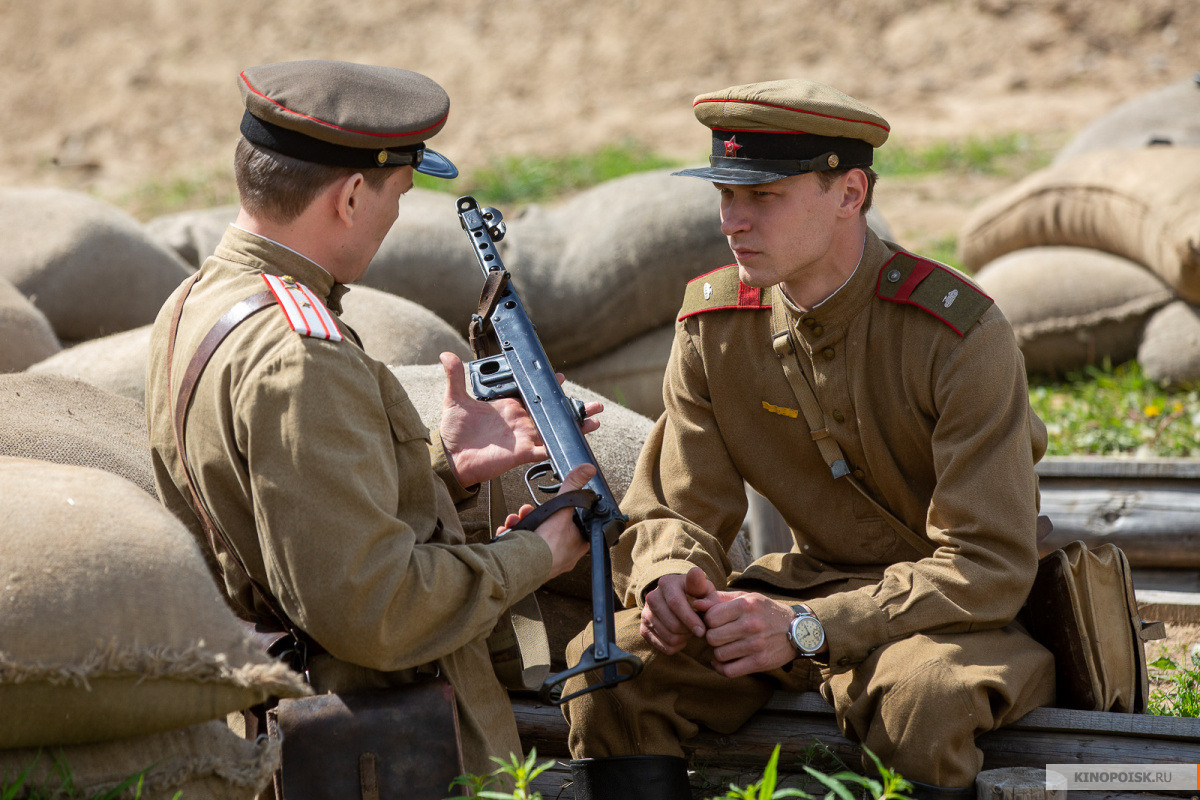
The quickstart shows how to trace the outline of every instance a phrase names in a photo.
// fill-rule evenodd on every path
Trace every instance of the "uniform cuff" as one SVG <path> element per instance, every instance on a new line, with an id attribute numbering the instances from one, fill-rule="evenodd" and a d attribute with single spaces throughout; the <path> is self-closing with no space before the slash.
<path id="1" fill-rule="evenodd" d="M 812 611 L 824 628 L 829 651 L 827 657 L 830 666 L 836 673 L 864 660 L 871 651 L 887 641 L 886 616 L 868 593 L 873 590 L 873 585 L 862 589 L 803 601 Z"/>
<path id="2" fill-rule="evenodd" d="M 499 556 L 499 562 L 504 573 L 504 585 L 507 592 L 507 606 L 541 587 L 549 578 L 553 563 L 553 553 L 544 539 L 535 532 L 524 530 L 509 530 L 488 544 Z"/>
<path id="3" fill-rule="evenodd" d="M 654 562 L 639 572 L 634 583 L 637 588 L 637 595 L 636 599 L 638 607 L 643 607 L 646 594 L 653 589 L 657 580 L 666 575 L 678 574 L 685 575 L 697 565 L 690 561 L 682 559 L 670 559 Z M 709 574 L 710 579 L 718 589 L 724 588 L 724 580 L 715 578 Z"/>
<path id="4" fill-rule="evenodd" d="M 440 436 L 440 432 L 436 430 L 430 432 L 430 442 L 429 447 L 431 464 L 435 472 L 445 485 L 455 505 L 458 506 L 477 497 L 481 484 L 475 484 L 470 487 L 463 487 L 455 476 Z"/>

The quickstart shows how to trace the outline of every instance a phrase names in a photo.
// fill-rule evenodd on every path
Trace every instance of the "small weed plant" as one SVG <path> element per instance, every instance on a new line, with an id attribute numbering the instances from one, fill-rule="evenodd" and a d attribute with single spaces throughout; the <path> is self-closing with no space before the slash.
<path id="1" fill-rule="evenodd" d="M 1152 672 L 1151 676 L 1161 687 L 1152 690 L 1148 699 L 1148 713 L 1163 716 L 1192 717 L 1200 717 L 1200 650 L 1194 650 L 1190 656 L 1190 666 L 1178 664 L 1165 654 L 1149 664 L 1150 668 L 1161 671 L 1157 675 Z"/>
<path id="2" fill-rule="evenodd" d="M 499 765 L 491 774 L 484 776 L 468 774 L 457 777 L 449 789 L 460 787 L 472 796 L 492 800 L 542 800 L 542 794 L 531 789 L 532 781 L 554 764 L 549 761 L 535 766 L 537 757 L 535 748 L 524 761 L 514 754 L 507 760 L 491 757 Z M 804 763 L 803 770 L 827 790 L 823 796 L 824 800 L 861 800 L 865 797 L 875 800 L 906 800 L 910 798 L 911 784 L 894 771 L 885 767 L 875 755 L 864 747 L 864 752 L 872 759 L 880 775 L 878 780 L 861 775 L 846 769 L 830 776 Z M 813 800 L 818 796 L 797 789 L 779 787 L 778 763 L 781 747 L 777 744 L 759 780 L 744 787 L 731 784 L 725 794 L 714 796 L 708 800 L 781 800 L 785 798 L 805 798 Z M 510 781 L 514 788 L 510 791 L 500 791 L 496 787 Z M 456 795 L 445 800 L 454 800 L 465 795 Z"/>
<path id="3" fill-rule="evenodd" d="M 27 768 L 15 776 L 0 773 L 0 800 L 127 800 L 132 795 L 133 800 L 141 800 L 147 768 L 129 777 L 113 788 L 100 792 L 88 794 L 78 788 L 67 762 L 60 755 L 53 757 L 53 775 L 56 788 L 47 789 L 42 786 L 28 786 L 30 776 L 37 765 L 37 759 Z M 176 793 L 171 800 L 181 800 L 183 793 Z"/>

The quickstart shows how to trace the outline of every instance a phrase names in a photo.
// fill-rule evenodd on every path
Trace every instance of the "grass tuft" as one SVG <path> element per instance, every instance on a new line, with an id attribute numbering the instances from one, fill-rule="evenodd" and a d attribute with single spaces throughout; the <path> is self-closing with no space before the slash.
<path id="1" fill-rule="evenodd" d="M 917 146 L 901 142 L 887 144 L 876 152 L 874 168 L 881 175 L 898 177 L 921 176 L 942 173 L 960 174 L 967 173 L 1021 177 L 1049 165 L 1059 144 L 1046 142 L 1026 134 L 1009 133 L 986 137 L 971 136 L 961 139 L 943 140 Z"/>
<path id="2" fill-rule="evenodd" d="M 1159 670 L 1157 674 L 1152 672 L 1151 677 L 1158 685 L 1151 691 L 1148 700 L 1147 713 L 1163 716 L 1190 717 L 1200 717 L 1200 650 L 1193 650 L 1190 656 L 1191 667 L 1181 666 L 1165 654 L 1147 665 L 1153 670 Z"/>

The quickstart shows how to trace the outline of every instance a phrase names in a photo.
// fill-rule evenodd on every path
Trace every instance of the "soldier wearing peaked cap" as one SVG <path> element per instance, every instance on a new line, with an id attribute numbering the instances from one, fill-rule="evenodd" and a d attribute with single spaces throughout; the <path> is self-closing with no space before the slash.
<path id="1" fill-rule="evenodd" d="M 583 695 L 566 706 L 577 798 L 689 798 L 682 743 L 702 728 L 733 734 L 777 689 L 818 689 L 833 706 L 841 729 L 918 785 L 918 797 L 969 797 L 983 758 L 973 739 L 1054 700 L 1053 658 L 1014 621 L 1035 576 L 1038 493 L 1034 464 L 1046 450 L 1046 428 L 1029 407 L 1024 365 L 1010 326 L 988 297 L 957 272 L 878 238 L 865 223 L 876 180 L 871 158 L 890 134 L 886 121 L 862 103 L 830 87 L 800 79 L 737 86 L 695 98 L 694 113 L 713 136 L 710 166 L 680 172 L 714 182 L 722 224 L 736 261 L 687 284 L 664 384 L 665 411 L 653 428 L 622 506 L 632 523 L 613 550 L 615 585 L 627 609 L 618 616 L 618 644 L 647 662 L 642 676 L 608 691 Z M 734 575 L 726 554 L 747 511 L 744 481 L 776 505 L 795 537 L 791 552 L 768 554 Z M 586 630 L 567 649 L 571 660 L 591 641 Z"/>
<path id="2" fill-rule="evenodd" d="M 465 769 L 486 774 L 494 768 L 488 758 L 521 751 L 511 707 L 494 673 L 485 640 L 503 610 L 553 576 L 571 568 L 587 548 L 566 511 L 532 531 L 514 531 L 492 543 L 466 544 L 455 504 L 472 500 L 480 483 L 522 463 L 546 458 L 535 427 L 518 402 L 479 403 L 466 393 L 462 363 L 450 353 L 441 356 L 448 383 L 440 431 L 428 431 L 393 373 L 366 354 L 339 314 L 347 285 L 361 278 L 394 219 L 416 171 L 448 179 L 458 174 L 451 161 L 425 145 L 447 122 L 449 97 L 433 80 L 406 70 L 327 61 L 298 61 L 247 68 L 237 79 L 246 108 L 234 162 L 242 208 L 212 257 L 167 301 L 154 327 L 147 379 L 147 412 L 157 486 L 164 503 L 187 523 L 208 553 L 233 606 L 248 620 L 294 634 L 308 648 L 307 673 L 316 692 L 396 686 L 435 672 L 450 678 L 457 701 Z M 571 474 L 565 484 L 580 485 L 591 476 Z"/>

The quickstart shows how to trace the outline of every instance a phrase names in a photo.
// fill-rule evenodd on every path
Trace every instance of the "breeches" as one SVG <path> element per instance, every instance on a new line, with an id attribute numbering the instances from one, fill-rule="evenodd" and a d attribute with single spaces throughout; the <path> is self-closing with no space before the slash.
<path id="1" fill-rule="evenodd" d="M 763 706 L 775 689 L 794 691 L 818 690 L 835 709 L 838 725 L 847 737 L 867 747 L 887 765 L 909 779 L 946 787 L 971 786 L 984 758 L 974 741 L 977 735 L 1016 720 L 1034 708 L 1054 701 L 1053 656 L 1017 626 L 961 634 L 917 635 L 880 646 L 862 662 L 838 673 L 801 658 L 788 673 L 782 670 L 730 679 L 711 669 L 712 649 L 696 639 L 683 652 L 667 657 L 640 636 L 638 609 L 620 611 L 616 617 L 617 645 L 643 659 L 645 666 L 641 676 L 612 688 L 588 693 L 562 707 L 570 725 L 569 747 L 574 758 L 645 754 L 684 755 L 681 744 L 705 727 L 720 733 L 733 733 Z M 590 627 L 569 643 L 567 663 L 575 663 L 591 641 Z M 566 693 L 583 687 L 579 677 L 566 685 Z"/>

